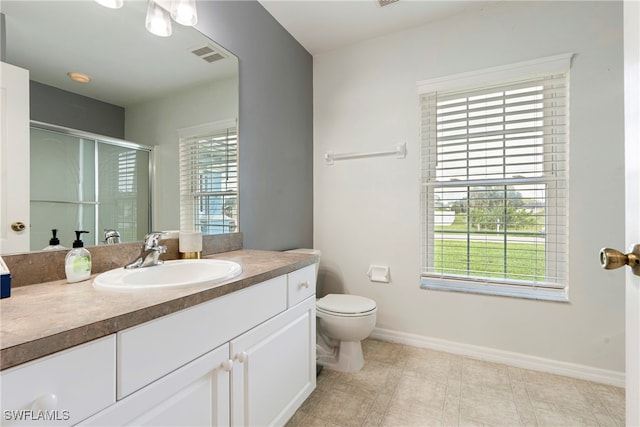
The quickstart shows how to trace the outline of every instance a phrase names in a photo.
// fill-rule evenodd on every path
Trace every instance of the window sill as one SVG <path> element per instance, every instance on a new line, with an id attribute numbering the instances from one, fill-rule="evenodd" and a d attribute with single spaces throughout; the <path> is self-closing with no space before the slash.
<path id="1" fill-rule="evenodd" d="M 529 287 L 513 285 L 494 283 L 479 282 L 428 277 L 422 277 L 420 283 L 420 289 L 480 294 L 497 296 L 560 302 L 569 303 L 567 288 L 545 288 L 533 286 Z"/>

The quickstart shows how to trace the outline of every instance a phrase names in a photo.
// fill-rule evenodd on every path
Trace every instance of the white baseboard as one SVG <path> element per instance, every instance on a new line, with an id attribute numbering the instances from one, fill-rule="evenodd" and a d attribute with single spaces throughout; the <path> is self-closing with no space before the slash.
<path id="1" fill-rule="evenodd" d="M 625 373 L 549 359 L 518 353 L 467 344 L 386 329 L 376 328 L 370 336 L 370 338 L 386 341 L 461 355 L 490 362 L 494 362 L 516 367 L 566 376 L 620 387 L 625 387 Z"/>

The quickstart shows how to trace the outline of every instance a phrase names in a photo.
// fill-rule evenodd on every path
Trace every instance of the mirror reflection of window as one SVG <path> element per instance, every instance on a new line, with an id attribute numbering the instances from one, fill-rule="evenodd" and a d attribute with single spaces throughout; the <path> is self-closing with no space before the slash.
<path id="1" fill-rule="evenodd" d="M 200 231 L 205 235 L 238 232 L 238 151 L 237 128 L 233 121 L 226 122 L 211 125 L 207 131 L 198 135 L 182 136 L 180 140 L 181 212 L 181 229 Z"/>
<path id="2" fill-rule="evenodd" d="M 130 150 L 125 152 L 119 153 L 117 157 L 118 167 L 117 178 L 118 176 L 118 192 L 123 193 L 134 193 L 136 189 L 135 173 L 136 167 L 135 161 L 136 155 L 135 151 Z"/>

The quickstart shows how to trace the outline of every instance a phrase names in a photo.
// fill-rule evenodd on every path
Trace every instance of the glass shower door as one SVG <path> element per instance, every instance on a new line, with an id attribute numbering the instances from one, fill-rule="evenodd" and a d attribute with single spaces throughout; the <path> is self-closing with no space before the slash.
<path id="1" fill-rule="evenodd" d="M 117 229 L 123 242 L 138 241 L 143 239 L 150 229 L 149 152 L 121 146 L 98 143 L 99 174 L 99 197 L 100 201 L 99 210 L 99 229 Z"/>
<path id="2" fill-rule="evenodd" d="M 91 243 L 96 235 L 96 219 L 98 202 L 96 191 L 96 148 L 95 140 L 35 128 L 31 128 L 30 176 L 31 198 L 31 250 L 40 250 L 48 245 L 52 229 L 58 229 L 58 236 L 63 246 L 70 247 L 75 239 L 74 230 L 85 230 L 90 232 L 86 242 Z"/>
<path id="3" fill-rule="evenodd" d="M 150 231 L 151 217 L 150 165 L 152 153 L 151 148 L 126 141 L 111 139 L 74 130 L 47 125 L 43 127 L 31 126 L 30 157 L 31 229 L 30 250 L 41 250 L 48 245 L 52 229 L 57 229 L 60 242 L 64 247 L 70 247 L 75 239 L 74 230 L 90 231 L 84 237 L 85 245 L 90 246 L 100 244 L 104 239 L 104 229 L 114 229 L 118 231 L 122 242 L 140 241 Z"/>

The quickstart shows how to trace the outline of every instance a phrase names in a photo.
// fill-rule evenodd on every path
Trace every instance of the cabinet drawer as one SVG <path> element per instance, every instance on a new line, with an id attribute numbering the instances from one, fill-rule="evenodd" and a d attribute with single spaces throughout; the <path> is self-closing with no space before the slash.
<path id="1" fill-rule="evenodd" d="M 116 337 L 112 335 L 55 354 L 50 356 L 3 371 L 0 375 L 1 380 L 3 425 L 73 425 L 114 403 L 116 394 L 115 376 L 116 366 Z"/>
<path id="2" fill-rule="evenodd" d="M 292 307 L 310 296 L 315 294 L 316 290 L 316 265 L 313 264 L 288 274 L 288 307 Z"/>
<path id="3" fill-rule="evenodd" d="M 266 320 L 285 310 L 287 301 L 287 276 L 281 276 L 242 290 L 122 331 L 117 334 L 117 358 L 118 362 L 117 379 L 117 398 L 120 399 L 171 372 Z"/>

